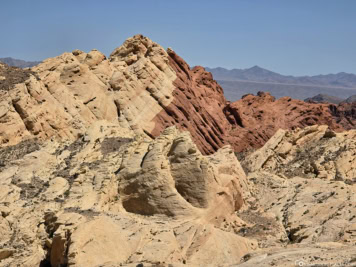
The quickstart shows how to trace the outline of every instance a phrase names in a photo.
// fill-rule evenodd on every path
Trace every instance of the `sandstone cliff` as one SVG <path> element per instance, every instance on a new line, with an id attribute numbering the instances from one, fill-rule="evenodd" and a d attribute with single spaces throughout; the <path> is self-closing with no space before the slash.
<path id="1" fill-rule="evenodd" d="M 232 145 L 233 149 L 238 152 L 250 147 L 260 147 L 280 128 L 289 129 L 316 124 L 325 124 L 338 131 L 355 128 L 355 107 L 348 103 L 340 106 L 324 104 L 312 104 L 286 98 L 276 100 L 268 94 L 260 93 L 256 96 L 249 95 L 234 103 L 226 102 L 222 88 L 213 80 L 212 75 L 201 67 L 192 68 L 171 49 L 164 50 L 161 46 L 140 34 L 128 39 L 124 44 L 113 51 L 109 58 L 95 49 L 87 53 L 78 50 L 48 59 L 29 71 L 10 68 L 0 65 L 0 141 L 1 145 L 12 145 L 24 140 L 35 137 L 42 139 L 54 138 L 74 140 L 83 134 L 94 121 L 104 120 L 130 129 L 136 133 L 143 132 L 152 137 L 157 137 L 165 128 L 174 125 L 181 130 L 188 130 L 201 153 L 210 154 L 227 144 Z"/>

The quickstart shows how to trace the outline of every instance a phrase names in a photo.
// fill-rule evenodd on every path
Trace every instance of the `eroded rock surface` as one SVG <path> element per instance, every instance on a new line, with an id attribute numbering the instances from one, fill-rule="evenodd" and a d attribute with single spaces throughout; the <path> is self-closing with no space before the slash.
<path id="1" fill-rule="evenodd" d="M 342 104 L 338 105 L 323 103 L 307 103 L 303 101 L 292 99 L 289 97 L 284 97 L 276 99 L 268 93 L 260 92 L 255 96 L 250 94 L 243 97 L 242 99 L 232 103 L 228 106 L 232 114 L 238 114 L 241 127 L 237 128 L 230 134 L 234 136 L 233 142 L 233 146 L 237 152 L 245 150 L 249 148 L 258 148 L 263 146 L 279 129 L 290 130 L 315 125 L 327 125 L 333 130 L 340 133 L 344 130 L 355 129 L 356 125 L 356 113 L 355 104 Z"/>
<path id="2" fill-rule="evenodd" d="M 354 266 L 355 262 L 354 251 L 356 243 L 356 233 L 355 229 L 356 217 L 356 183 L 356 130 L 340 133 L 335 133 L 326 126 L 311 126 L 303 129 L 298 129 L 291 131 L 280 130 L 260 149 L 247 156 L 243 161 L 243 165 L 248 174 L 252 196 L 251 208 L 245 211 L 239 211 L 239 217 L 252 224 L 239 230 L 245 237 L 257 239 L 262 250 L 245 256 L 245 262 L 240 266 L 296 266 L 295 261 L 305 265 L 310 264 L 334 264 Z"/>
<path id="3" fill-rule="evenodd" d="M 0 98 L 0 143 L 7 145 L 15 144 L 25 139 L 35 136 L 42 139 L 55 137 L 59 139 L 75 140 L 87 130 L 95 121 L 104 120 L 111 123 L 116 123 L 135 132 L 144 132 L 150 133 L 154 127 L 153 118 L 167 105 L 172 101 L 173 82 L 176 78 L 175 73 L 168 63 L 168 55 L 162 47 L 145 37 L 139 35 L 129 39 L 120 47 L 114 51 L 109 60 L 97 50 L 93 50 L 88 53 L 76 50 L 71 53 L 65 53 L 57 57 L 48 59 L 31 70 L 38 76 L 30 75 L 24 83 L 14 83 L 12 90 L 2 90 Z"/>
<path id="4" fill-rule="evenodd" d="M 180 264 L 197 265 L 202 264 L 225 265 L 237 263 L 247 253 L 257 248 L 257 241 L 234 234 L 234 229 L 244 224 L 235 214 L 250 196 L 246 177 L 231 148 L 225 146 L 212 156 L 203 156 L 191 140 L 189 132 L 181 133 L 176 128 L 168 128 L 154 141 L 142 134 L 137 135 L 117 125 L 100 122 L 91 127 L 85 135 L 73 143 L 44 142 L 36 151 L 30 150 L 21 158 L 3 162 L 0 175 L 1 191 L 0 196 L 1 266 L 38 266 L 49 262 L 53 266 L 117 266 L 121 264 Z"/>
<path id="5" fill-rule="evenodd" d="M 128 39 L 107 58 L 96 49 L 86 53 L 79 50 L 46 60 L 31 70 L 19 70 L 0 65 L 0 266 L 135 266 L 142 263 L 146 266 L 295 266 L 297 260 L 310 264 L 342 264 L 350 266 L 355 263 L 356 225 L 356 131 L 342 131 L 355 127 L 354 104 L 331 105 L 306 103 L 285 97 L 277 100 L 267 93 L 248 95 L 233 104 L 225 100 L 222 89 L 202 67 L 191 68 L 171 49 L 166 50 L 141 34 Z M 262 147 L 251 153 L 240 154 L 242 167 L 233 152 Z"/>
<path id="6" fill-rule="evenodd" d="M 80 136 L 96 121 L 104 120 L 110 123 L 116 123 L 137 133 L 145 133 L 149 136 L 157 138 L 165 128 L 175 125 L 180 130 L 188 130 L 200 151 L 205 154 L 210 154 L 229 143 L 237 153 L 250 147 L 259 148 L 279 129 L 292 129 L 317 124 L 329 125 L 333 130 L 340 131 L 355 128 L 356 114 L 354 104 L 345 103 L 338 106 L 326 104 L 315 104 L 294 100 L 287 97 L 276 100 L 267 93 L 260 93 L 256 96 L 248 95 L 236 102 L 230 103 L 224 98 L 223 89 L 202 66 L 192 68 L 171 49 L 164 50 L 160 45 L 141 35 L 137 35 L 125 41 L 123 45 L 114 50 L 109 58 L 94 49 L 88 53 L 78 50 L 48 59 L 30 70 L 23 70 L 0 65 L 0 142 L 2 146 L 13 145 L 34 137 L 44 140 L 54 138 L 74 141 Z"/>
<path id="7" fill-rule="evenodd" d="M 298 129 L 293 132 L 279 130 L 264 146 L 264 147 L 253 153 L 245 159 L 244 164 L 249 172 L 262 170 L 282 176 L 290 177 L 317 178 L 329 180 L 338 180 L 350 184 L 355 183 L 356 171 L 356 130 L 339 133 L 332 132 L 327 126 L 321 126 L 315 125 L 302 129 Z"/>

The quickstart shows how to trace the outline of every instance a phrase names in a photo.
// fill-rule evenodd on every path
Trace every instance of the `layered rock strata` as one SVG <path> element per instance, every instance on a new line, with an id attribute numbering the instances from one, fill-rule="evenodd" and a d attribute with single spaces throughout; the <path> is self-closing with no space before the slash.
<path id="1" fill-rule="evenodd" d="M 286 97 L 276 100 L 267 93 L 246 96 L 234 103 L 226 102 L 221 88 L 202 67 L 191 68 L 171 49 L 165 50 L 148 38 L 138 35 L 129 39 L 108 58 L 95 49 L 88 53 L 77 50 L 45 61 L 31 70 L 22 70 L 0 65 L 0 266 L 135 266 L 139 264 L 146 266 L 294 266 L 298 264 L 340 264 L 352 266 L 355 262 L 354 251 L 356 239 L 355 216 L 356 130 L 344 131 L 355 127 L 355 114 L 353 104 L 332 105 L 307 103 Z M 239 153 L 242 167 L 233 152 L 264 146 L 250 153 Z"/>
<path id="2" fill-rule="evenodd" d="M 231 145 L 236 152 L 252 147 L 256 148 L 262 146 L 279 128 L 290 129 L 317 124 L 325 124 L 338 131 L 355 128 L 355 108 L 350 104 L 336 105 L 306 103 L 288 98 L 275 99 L 267 93 L 260 93 L 256 96 L 248 95 L 236 102 L 230 103 L 226 101 L 221 87 L 213 80 L 212 75 L 201 67 L 192 68 L 171 49 L 164 50 L 160 45 L 141 35 L 137 35 L 128 39 L 107 58 L 97 50 L 93 50 L 88 53 L 78 50 L 48 59 L 30 70 L 21 70 L 0 65 L 0 145 L 12 145 L 34 137 L 44 140 L 52 138 L 75 140 L 80 136 L 96 121 L 103 120 L 131 129 L 135 133 L 145 133 L 149 136 L 156 137 L 166 128 L 174 125 L 181 130 L 188 130 L 201 153 L 210 154 L 227 144 Z"/>

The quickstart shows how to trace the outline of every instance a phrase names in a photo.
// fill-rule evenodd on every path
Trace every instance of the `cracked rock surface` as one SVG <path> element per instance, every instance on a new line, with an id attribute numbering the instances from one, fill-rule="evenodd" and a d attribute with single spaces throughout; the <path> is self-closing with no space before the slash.
<path id="1" fill-rule="evenodd" d="M 191 140 L 188 132 L 180 133 L 176 128 L 167 128 L 160 137 L 153 141 L 145 135 L 136 135 L 117 124 L 95 123 L 83 137 L 74 142 L 46 141 L 35 151 L 30 150 L 21 158 L 4 163 L 0 176 L 1 189 L 0 196 L 0 240 L 0 266 L 47 266 L 104 266 L 127 264 L 210 264 L 233 264 L 239 262 L 243 255 L 257 248 L 257 242 L 235 234 L 234 229 L 243 223 L 236 213 L 250 196 L 246 177 L 231 148 L 225 146 L 212 156 L 203 156 Z"/>
<path id="2" fill-rule="evenodd" d="M 251 254 L 245 255 L 242 266 L 296 266 L 296 262 L 306 265 L 335 264 L 350 266 L 356 265 L 355 251 L 356 241 L 356 186 L 355 182 L 356 174 L 356 130 L 340 133 L 333 132 L 326 126 L 312 126 L 292 131 L 280 130 L 260 149 L 245 157 L 242 164 L 247 172 L 252 196 L 251 208 L 244 211 L 240 210 L 237 215 L 247 222 L 246 226 L 238 230 L 243 236 L 256 239 L 259 243 L 260 250 Z"/>
<path id="3" fill-rule="evenodd" d="M 181 133 L 175 127 L 167 128 L 155 141 L 143 134 L 135 134 L 129 129 L 102 121 L 96 123 L 80 138 L 74 142 L 47 141 L 35 144 L 28 142 L 12 147 L 7 147 L 11 160 L 4 160 L 1 168 L 0 219 L 0 266 L 135 266 L 140 263 L 149 266 L 293 266 L 298 262 L 310 264 L 355 264 L 354 251 L 356 243 L 356 187 L 350 178 L 355 169 L 355 164 L 343 165 L 344 176 L 319 176 L 315 171 L 312 176 L 308 171 L 287 172 L 295 163 L 301 166 L 312 157 L 316 162 L 329 155 L 329 160 L 333 165 L 341 159 L 347 162 L 354 159 L 355 131 L 335 133 L 322 126 L 277 133 L 264 147 L 246 156 L 242 164 L 248 173 L 247 177 L 230 147 L 224 147 L 211 156 L 203 156 L 192 141 L 188 132 Z M 323 145 L 324 149 L 317 149 L 315 144 Z M 343 152 L 336 153 L 341 146 Z"/>

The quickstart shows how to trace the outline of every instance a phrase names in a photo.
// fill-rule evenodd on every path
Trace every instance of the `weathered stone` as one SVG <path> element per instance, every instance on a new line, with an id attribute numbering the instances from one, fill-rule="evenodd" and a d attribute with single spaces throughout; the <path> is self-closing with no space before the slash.
<path id="1" fill-rule="evenodd" d="M 78 50 L 46 60 L 29 71 L 14 69 L 9 70 L 2 65 L 0 72 L 8 78 L 0 82 L 7 88 L 11 85 L 11 90 L 0 90 L 0 145 L 14 145 L 26 139 L 35 137 L 45 140 L 51 138 L 73 140 L 82 135 L 95 121 L 104 120 L 110 123 L 117 123 L 137 133 L 145 133 L 152 137 L 158 137 L 164 129 L 173 125 L 182 130 L 188 130 L 200 151 L 205 154 L 211 154 L 229 143 L 236 153 L 251 147 L 256 148 L 261 146 L 279 129 L 291 129 L 313 125 L 327 124 L 336 132 L 355 127 L 355 105 L 346 103 L 338 106 L 326 104 L 315 104 L 291 99 L 287 97 L 276 100 L 270 94 L 261 92 L 256 96 L 248 95 L 233 103 L 229 103 L 224 97 L 222 88 L 213 79 L 212 75 L 200 66 L 192 68 L 170 48 L 165 51 L 160 45 L 141 35 L 135 35 L 124 42 L 123 46 L 117 47 L 107 59 L 101 52 L 94 49 L 88 53 Z"/>
<path id="2" fill-rule="evenodd" d="M 257 248 L 257 242 L 234 234 L 233 228 L 242 223 L 235 213 L 245 205 L 246 199 L 250 197 L 246 177 L 231 148 L 226 146 L 213 155 L 203 156 L 192 141 L 188 132 L 182 133 L 174 128 L 168 128 L 155 141 L 142 134 L 137 135 L 117 124 L 109 124 L 103 121 L 94 124 L 82 138 L 73 143 L 50 141 L 44 142 L 39 150 L 31 152 L 24 157 L 13 161 L 10 167 L 5 166 L 1 175 L 13 177 L 10 184 L 5 179 L 0 181 L 1 186 L 0 201 L 8 206 L 0 209 L 5 216 L 0 218 L 0 232 L 4 242 L 4 249 L 10 249 L 14 253 L 6 256 L 5 262 L 11 265 L 34 266 L 46 262 L 54 266 L 64 265 L 91 266 L 106 264 L 144 263 L 155 264 L 161 263 L 172 264 L 232 264 L 239 261 L 244 254 Z M 113 149 L 107 148 L 111 144 Z"/>

